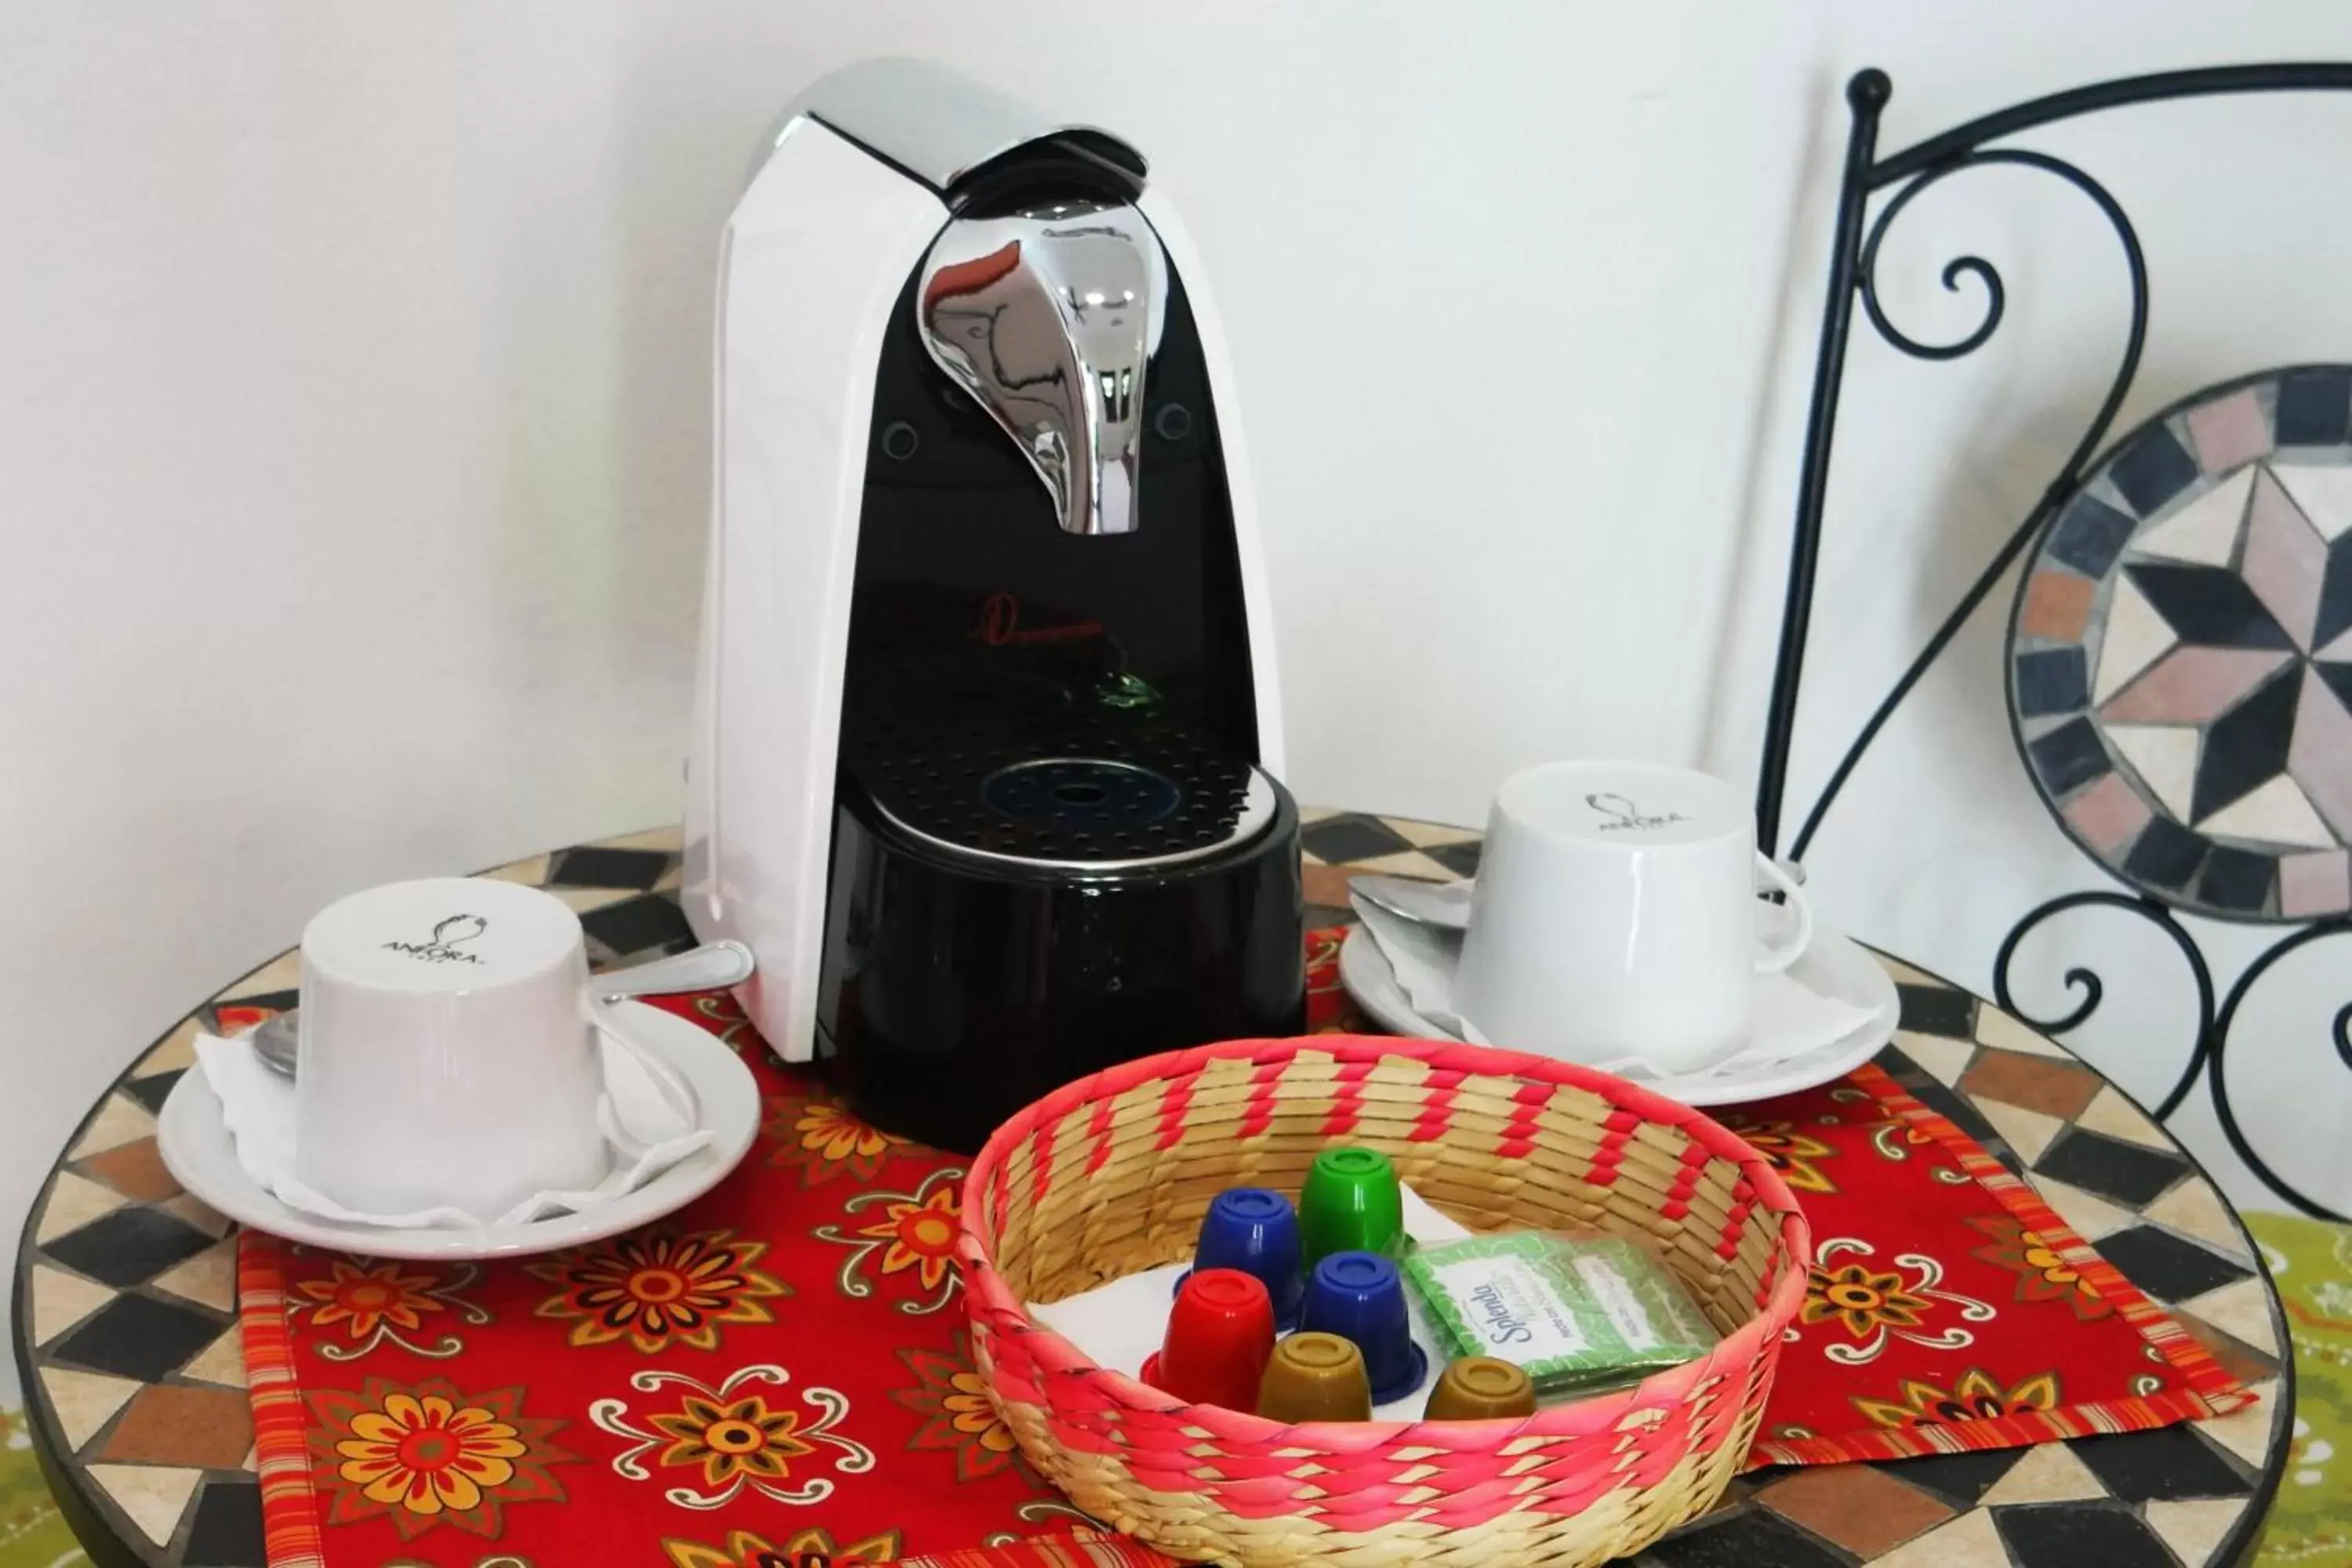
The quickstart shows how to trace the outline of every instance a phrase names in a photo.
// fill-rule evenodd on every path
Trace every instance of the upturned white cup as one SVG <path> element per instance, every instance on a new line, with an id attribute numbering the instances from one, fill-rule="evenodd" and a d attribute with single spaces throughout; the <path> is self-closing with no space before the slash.
<path id="1" fill-rule="evenodd" d="M 1755 976 L 1788 967 L 1811 940 L 1811 913 L 1796 884 L 1756 850 L 1752 812 L 1727 783 L 1692 770 L 1629 761 L 1540 764 L 1507 778 L 1492 805 L 1454 993 L 1454 1007 L 1474 1037 L 1509 1047 L 1594 1065 L 1634 1058 L 1664 1073 L 1696 1071 L 1738 1052 L 1749 1037 Z M 1786 894 L 1788 913 L 1769 911 L 1776 940 L 1762 937 L 1769 907 L 1759 903 L 1759 879 Z"/>
<path id="2" fill-rule="evenodd" d="M 604 1090 L 601 1036 L 629 1051 L 684 1121 L 698 1121 L 695 1095 L 677 1070 L 615 1029 L 594 1000 L 579 917 L 559 899 L 533 888 L 486 879 L 436 879 L 384 885 L 348 896 L 318 913 L 302 935 L 295 1175 L 310 1188 L 356 1212 L 391 1215 L 449 1205 L 488 1221 L 539 1192 L 590 1189 L 606 1175 L 613 1154 L 599 1106 Z"/>

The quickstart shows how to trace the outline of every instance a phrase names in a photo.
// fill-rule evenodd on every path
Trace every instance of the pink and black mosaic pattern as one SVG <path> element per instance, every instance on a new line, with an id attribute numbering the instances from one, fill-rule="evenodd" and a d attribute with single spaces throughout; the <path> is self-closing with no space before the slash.
<path id="1" fill-rule="evenodd" d="M 2273 371 L 2211 389 L 2155 418 L 2121 442 L 2056 510 L 2038 541 L 2011 618 L 2009 663 L 2011 715 L 2031 776 L 2069 835 L 2123 880 L 2181 909 L 2236 921 L 2304 921 L 2352 910 L 2352 367 L 2320 365 Z"/>

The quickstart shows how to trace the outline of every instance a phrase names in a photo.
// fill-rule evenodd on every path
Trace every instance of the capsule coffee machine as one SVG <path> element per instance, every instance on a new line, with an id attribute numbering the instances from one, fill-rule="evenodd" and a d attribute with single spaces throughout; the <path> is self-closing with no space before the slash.
<path id="1" fill-rule="evenodd" d="M 1191 246 L 1134 149 L 1103 132 L 1055 123 L 935 67 L 887 59 L 822 79 L 787 117 L 730 220 L 720 269 L 713 521 L 689 784 L 686 910 L 698 933 L 749 942 L 760 963 L 745 999 L 761 1031 L 786 1061 L 817 1060 L 859 1112 L 893 1132 L 969 1152 L 1011 1112 L 1062 1083 L 1129 1058 L 1216 1039 L 1297 1033 L 1305 1005 L 1297 808 L 1283 787 L 1270 616 L 1224 350 Z"/>

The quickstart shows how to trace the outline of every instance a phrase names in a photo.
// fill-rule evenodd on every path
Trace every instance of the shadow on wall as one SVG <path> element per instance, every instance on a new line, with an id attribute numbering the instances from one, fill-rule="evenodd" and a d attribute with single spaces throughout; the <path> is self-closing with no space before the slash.
<path id="1" fill-rule="evenodd" d="M 1934 353 L 1992 324 L 1986 293 L 1952 259 L 1988 256 L 2012 287 L 1986 350 L 1948 366 L 1908 360 L 1857 308 L 1843 391 L 1784 848 L 1872 707 L 2021 524 L 2085 427 L 2116 373 L 2127 302 L 2115 236 L 2074 191 L 2025 171 L 1981 169 L 1922 199 L 1911 226 L 1894 223 L 1877 279 L 1892 325 Z M 1832 915 L 1881 937 L 1896 951 L 1981 988 L 1995 948 L 2018 918 L 2053 894 L 2116 886 L 2061 837 L 2023 772 L 2007 718 L 2002 650 L 2018 575 L 2013 565 L 1986 595 L 1864 760 L 1830 821 L 1811 869 Z M 2245 230 L 2210 216 L 2192 225 L 2132 181 L 2137 129 L 2099 140 L 2084 131 L 2045 140 L 2116 184 L 2151 264 L 2148 353 L 2086 466 L 2189 389 L 2242 375 L 2257 365 L 2317 359 L 2341 312 L 2294 290 L 2296 257 L 2328 255 L 2327 237 L 2264 247 L 2265 287 L 2200 306 L 2199 286 L 2238 278 L 2244 258 L 2218 236 Z M 2028 1019 L 2070 1016 L 2089 993 L 2074 969 L 2107 977 L 2110 1003 L 2065 1041 L 2150 1106 L 2164 1100 L 2186 1064 L 2197 1013 L 2191 979 L 2167 943 L 2081 921 L 2026 944 L 2011 981 Z M 2230 1079 L 2236 1115 L 2296 1186 L 2340 1205 L 2348 1173 L 2326 1129 L 2341 1117 L 2343 1080 L 2326 1037 L 2341 990 L 2316 952 L 2241 1015 Z M 2199 1084 L 2173 1127 L 2242 1202 L 2273 1202 L 2223 1145 Z M 2188 921 L 2220 990 L 2279 933 Z M 2251 218 L 2296 207 L 2293 192 L 2240 179 L 2231 190 Z M 1807 342 L 1805 383 L 1780 424 L 1800 445 L 1814 344 Z M 1952 205 L 1964 186 L 1977 201 L 2031 186 L 2032 204 Z M 1798 452 L 1784 458 L 1793 499 Z"/>
<path id="2" fill-rule="evenodd" d="M 1810 342 L 1818 330 L 1821 289 L 1815 277 L 1834 210 L 1838 162 L 1817 153 L 1797 160 L 1787 208 L 1789 217 L 1777 249 L 1777 274 L 1785 280 L 1768 326 L 1763 353 L 1755 368 L 1750 417 L 1741 460 L 1736 515 L 1751 521 L 1736 533 L 1736 557 L 1711 623 L 1718 628 L 1716 654 L 1693 749 L 1695 754 L 1717 738 L 1760 733 L 1760 721 L 1733 720 L 1736 709 L 1761 715 L 1769 700 L 1771 664 L 1754 659 L 1758 640 L 1741 633 L 1741 585 L 1758 581 L 1784 582 L 1789 539 L 1785 525 L 1794 508 L 1794 492 L 1779 493 L 1776 439 L 1786 420 L 1775 418 L 1774 395 L 1780 369 L 1798 338 Z M 1816 151 L 1832 144 L 1828 106 L 1836 100 L 1832 73 L 1819 69 L 1804 100 L 1809 108 L 1795 144 Z M 1705 763 L 1727 780 L 1753 782 L 1757 762 L 1752 748 L 1740 754 L 1714 753 Z"/>
<path id="3" fill-rule="evenodd" d="M 521 216 L 496 257 L 498 312 L 508 342 L 491 363 L 509 374 L 499 453 L 503 525 L 482 543 L 483 572 L 473 589 L 496 607 L 497 649 L 511 701 L 562 684 L 559 672 L 531 668 L 586 641 L 599 660 L 590 688 L 676 693 L 689 681 L 708 521 L 715 288 L 720 239 L 762 132 L 815 64 L 794 59 L 781 21 L 747 38 L 745 18 L 712 14 L 628 27 L 626 44 L 609 52 L 609 117 L 593 149 L 551 134 L 529 150 L 530 181 L 549 194 L 549 214 Z M 588 639 L 559 635 L 556 620 L 596 624 L 605 635 Z M 683 752 L 683 714 L 674 734 L 659 738 Z"/>

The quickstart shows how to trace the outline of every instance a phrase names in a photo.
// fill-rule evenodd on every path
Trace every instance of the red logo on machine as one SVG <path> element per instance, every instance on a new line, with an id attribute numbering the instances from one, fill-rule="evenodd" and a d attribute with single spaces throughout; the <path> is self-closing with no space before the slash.
<path id="1" fill-rule="evenodd" d="M 1020 604 L 1015 595 L 1001 591 L 987 597 L 982 603 L 981 622 L 973 635 L 986 646 L 1002 647 L 1010 645 L 1045 643 L 1097 637 L 1104 635 L 1105 627 L 1099 620 L 1088 620 L 1057 626 L 1024 627 L 1020 625 Z"/>

